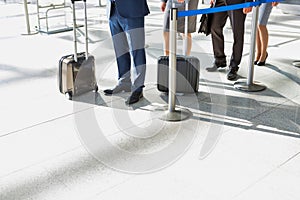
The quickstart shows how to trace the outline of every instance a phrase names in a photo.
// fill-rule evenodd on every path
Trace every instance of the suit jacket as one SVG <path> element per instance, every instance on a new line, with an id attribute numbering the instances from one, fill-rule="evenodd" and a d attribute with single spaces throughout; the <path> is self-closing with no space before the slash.
<path id="1" fill-rule="evenodd" d="M 149 14 L 150 13 L 149 8 L 147 4 L 147 0 L 115 0 L 117 10 L 122 17 L 128 18 L 143 17 Z M 111 5 L 111 0 L 107 0 L 107 16 L 109 19 L 110 15 Z"/>

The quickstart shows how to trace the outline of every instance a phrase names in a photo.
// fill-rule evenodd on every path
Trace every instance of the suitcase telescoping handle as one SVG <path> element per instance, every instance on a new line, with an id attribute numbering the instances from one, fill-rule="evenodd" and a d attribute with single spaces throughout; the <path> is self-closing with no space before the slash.
<path id="1" fill-rule="evenodd" d="M 71 0 L 72 4 L 73 20 L 73 31 L 74 37 L 73 35 L 74 47 L 74 59 L 76 63 L 77 61 L 77 43 L 76 26 L 77 28 L 76 22 L 75 5 L 75 1 L 82 1 L 80 0 Z M 86 0 L 83 0 L 84 4 L 84 12 L 85 30 L 85 44 L 86 50 L 85 55 L 86 61 L 88 58 L 88 36 L 87 19 L 87 11 Z"/>

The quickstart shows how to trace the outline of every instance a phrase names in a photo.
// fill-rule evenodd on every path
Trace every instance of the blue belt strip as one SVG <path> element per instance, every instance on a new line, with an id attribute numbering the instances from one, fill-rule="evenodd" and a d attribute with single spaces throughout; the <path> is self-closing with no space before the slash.
<path id="1" fill-rule="evenodd" d="M 178 13 L 178 17 L 192 16 L 202 14 L 208 14 L 212 13 L 228 11 L 232 10 L 236 10 L 245 8 L 258 6 L 263 3 L 278 2 L 284 1 L 282 0 L 257 0 L 259 1 L 251 2 L 250 2 L 225 6 L 210 8 L 196 10 L 180 11 Z"/>

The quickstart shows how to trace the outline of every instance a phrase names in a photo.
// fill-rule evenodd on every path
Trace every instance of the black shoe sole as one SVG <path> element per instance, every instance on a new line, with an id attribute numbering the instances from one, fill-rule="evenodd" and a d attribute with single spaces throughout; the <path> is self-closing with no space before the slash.
<path id="1" fill-rule="evenodd" d="M 230 80 L 236 80 L 238 76 L 237 73 L 236 75 L 228 76 L 227 74 L 227 79 Z"/>
<path id="2" fill-rule="evenodd" d="M 143 98 L 143 94 L 142 94 L 138 97 L 139 98 L 133 101 L 129 101 L 127 100 L 126 99 L 125 104 L 130 105 L 131 105 L 138 102 Z M 130 98 L 130 97 L 129 96 L 129 98 Z"/>
<path id="3" fill-rule="evenodd" d="M 237 78 L 237 76 L 232 78 L 227 77 L 228 80 L 233 81 L 231 80 L 236 80 Z"/>
<path id="4" fill-rule="evenodd" d="M 219 70 L 217 69 L 221 69 L 226 67 L 226 65 L 224 66 L 215 66 L 208 68 L 205 69 L 209 72 L 213 72 Z"/>
<path id="5" fill-rule="evenodd" d="M 131 92 L 131 89 L 124 89 L 117 92 L 112 91 L 114 90 L 104 90 L 103 92 L 107 95 L 117 94 L 123 92 Z"/>

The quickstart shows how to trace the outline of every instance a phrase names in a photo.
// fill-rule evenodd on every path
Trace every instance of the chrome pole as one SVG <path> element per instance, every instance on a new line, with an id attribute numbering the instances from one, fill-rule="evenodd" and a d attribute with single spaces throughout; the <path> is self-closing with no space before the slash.
<path id="1" fill-rule="evenodd" d="M 234 83 L 234 88 L 239 90 L 251 92 L 261 91 L 267 88 L 263 85 L 257 82 L 254 83 L 253 78 L 254 80 L 254 58 L 255 54 L 256 38 L 257 28 L 259 12 L 259 6 L 255 6 L 252 13 L 252 23 L 251 40 L 249 57 L 249 61 L 248 66 L 249 64 L 248 73 L 248 77 L 246 81 L 244 80 L 238 81 Z M 258 0 L 257 0 L 255 1 L 260 1 Z"/>
<path id="2" fill-rule="evenodd" d="M 185 16 L 185 25 L 184 34 L 183 49 L 183 55 L 187 56 L 187 51 L 188 35 L 188 16 Z M 188 10 L 189 0 L 186 0 L 185 3 L 185 10 Z"/>
<path id="3" fill-rule="evenodd" d="M 74 61 L 76 62 L 78 61 L 77 54 L 77 44 L 76 31 L 76 27 L 77 27 L 76 23 L 75 4 L 75 0 L 70 1 L 72 2 L 73 22 L 73 34 L 74 50 Z"/>
<path id="4" fill-rule="evenodd" d="M 255 48 L 256 44 L 257 28 L 258 20 L 259 10 L 259 6 L 256 6 L 253 10 L 252 28 L 251 39 L 250 49 L 249 58 L 249 62 L 248 75 L 247 84 L 249 85 L 253 84 L 254 70 L 254 66 Z"/>
<path id="5" fill-rule="evenodd" d="M 24 4 L 25 14 L 26 20 L 27 32 L 29 35 L 30 31 L 29 16 L 28 11 L 27 0 L 24 0 Z"/>
<path id="6" fill-rule="evenodd" d="M 28 11 L 28 7 L 27 3 L 28 4 L 27 0 L 24 0 L 24 5 L 25 15 L 26 23 L 27 33 L 21 34 L 24 35 L 32 35 L 38 33 L 35 31 L 36 32 L 31 32 L 30 28 L 29 15 Z"/>
<path id="7" fill-rule="evenodd" d="M 85 21 L 84 19 L 85 23 L 85 41 L 86 53 L 85 58 L 86 56 L 86 60 L 88 60 L 88 34 L 87 19 L 87 9 L 86 0 L 84 0 L 84 15 Z"/>
<path id="8" fill-rule="evenodd" d="M 176 7 L 175 9 L 173 4 L 171 11 L 170 9 L 170 33 L 169 31 L 170 37 L 170 46 L 169 67 L 169 74 L 168 72 L 169 80 L 169 88 L 168 95 L 169 93 L 168 102 L 168 106 L 166 110 L 160 118 L 161 119 L 167 121 L 179 121 L 184 120 L 192 116 L 192 113 L 188 110 L 183 108 L 179 108 L 175 109 L 176 99 L 176 76 L 177 72 L 176 67 L 176 52 L 177 48 L 176 44 L 177 24 L 177 15 L 178 11 Z"/>
<path id="9" fill-rule="evenodd" d="M 176 85 L 176 54 L 177 46 L 176 42 L 177 22 L 177 14 L 178 10 L 176 8 L 172 8 L 171 10 L 170 21 L 170 48 L 169 67 L 169 111 L 172 112 L 175 110 L 175 103 Z"/>

